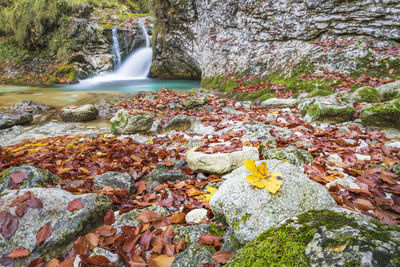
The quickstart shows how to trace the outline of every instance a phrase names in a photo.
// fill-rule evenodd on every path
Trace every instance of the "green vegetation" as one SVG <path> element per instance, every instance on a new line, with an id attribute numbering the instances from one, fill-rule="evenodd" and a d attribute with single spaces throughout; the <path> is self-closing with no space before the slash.
<path id="1" fill-rule="evenodd" d="M 354 94 L 354 98 L 359 101 L 362 102 L 372 103 L 379 102 L 380 98 L 380 95 L 377 89 L 373 87 L 365 86 L 367 87 L 362 87 L 356 90 L 356 91 Z"/>
<path id="2" fill-rule="evenodd" d="M 367 126 L 373 126 L 390 127 L 400 129 L 400 122 L 398 119 L 400 116 L 400 101 L 399 99 L 383 104 L 374 106 L 370 105 L 365 106 L 361 111 L 360 118 L 363 124 Z"/>

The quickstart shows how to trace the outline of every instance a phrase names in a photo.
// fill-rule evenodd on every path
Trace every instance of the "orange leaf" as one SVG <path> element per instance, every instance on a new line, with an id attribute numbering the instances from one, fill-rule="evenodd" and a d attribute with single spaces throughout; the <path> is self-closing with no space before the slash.
<path id="1" fill-rule="evenodd" d="M 83 204 L 81 202 L 79 198 L 72 200 L 68 205 L 67 209 L 69 210 L 67 211 L 72 211 L 81 209 L 83 208 Z"/>
<path id="2" fill-rule="evenodd" d="M 151 210 L 145 210 L 141 212 L 137 218 L 139 220 L 140 220 L 145 223 L 153 222 L 158 220 L 162 217 L 160 215 L 155 212 Z"/>
<path id="3" fill-rule="evenodd" d="M 174 256 L 161 255 L 154 259 L 155 264 L 156 262 L 157 267 L 170 267 L 175 258 Z"/>
<path id="4" fill-rule="evenodd" d="M 50 223 L 49 223 L 45 225 L 40 229 L 39 230 L 36 235 L 36 245 L 40 244 L 41 243 L 50 237 L 52 233 L 52 227 Z"/>
<path id="5" fill-rule="evenodd" d="M 232 258 L 234 255 L 234 253 L 227 251 L 220 250 L 213 254 L 212 258 L 219 263 L 224 264 L 226 264 L 228 260 Z"/>
<path id="6" fill-rule="evenodd" d="M 17 248 L 13 250 L 8 254 L 9 259 L 10 258 L 17 258 L 29 256 L 30 252 L 25 248 Z"/>

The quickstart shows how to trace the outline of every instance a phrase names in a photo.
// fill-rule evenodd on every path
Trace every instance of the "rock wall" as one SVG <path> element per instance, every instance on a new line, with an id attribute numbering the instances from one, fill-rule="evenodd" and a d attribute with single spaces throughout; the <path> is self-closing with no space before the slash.
<path id="1" fill-rule="evenodd" d="M 290 70 L 301 62 L 338 72 L 352 73 L 372 62 L 376 65 L 399 60 L 400 48 L 397 42 L 400 41 L 400 2 L 395 0 L 243 0 L 155 0 L 155 10 L 156 22 L 155 26 L 153 64 L 151 70 L 152 76 L 167 78 L 208 78 L 231 73 L 268 74 L 282 70 Z"/>

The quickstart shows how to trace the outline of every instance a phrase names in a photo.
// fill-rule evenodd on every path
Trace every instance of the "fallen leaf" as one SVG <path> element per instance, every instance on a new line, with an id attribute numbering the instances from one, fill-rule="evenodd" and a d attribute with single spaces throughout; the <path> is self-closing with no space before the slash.
<path id="1" fill-rule="evenodd" d="M 8 254 L 8 257 L 13 259 L 16 258 L 24 257 L 29 256 L 30 252 L 25 248 L 17 248 L 13 250 Z"/>
<path id="2" fill-rule="evenodd" d="M 160 255 L 154 259 L 155 264 L 156 262 L 157 267 L 170 267 L 175 258 L 174 256 Z"/>
<path id="3" fill-rule="evenodd" d="M 137 218 L 139 220 L 140 220 L 145 223 L 153 222 L 158 220 L 162 217 L 160 215 L 155 212 L 151 210 L 145 210 L 141 212 Z"/>
<path id="4" fill-rule="evenodd" d="M 89 257 L 87 260 L 88 262 L 97 266 L 109 266 L 111 264 L 110 260 L 106 257 L 102 255 L 96 255 Z"/>
<path id="5" fill-rule="evenodd" d="M 9 175 L 9 176 L 11 179 L 15 184 L 19 184 L 23 182 L 23 180 L 24 180 L 29 178 L 25 172 L 15 172 L 10 174 Z"/>
<path id="6" fill-rule="evenodd" d="M 35 209 L 39 209 L 43 208 L 43 204 L 41 200 L 35 197 L 32 197 L 26 201 L 26 205 L 31 208 Z"/>
<path id="7" fill-rule="evenodd" d="M 230 258 L 231 259 L 234 255 L 234 253 L 227 251 L 220 250 L 220 251 L 215 252 L 212 257 L 215 261 L 222 264 L 226 264 Z"/>
<path id="8" fill-rule="evenodd" d="M 83 204 L 81 202 L 79 198 L 72 200 L 68 205 L 67 209 L 69 210 L 67 211 L 72 211 L 81 209 L 83 208 Z"/>
<path id="9" fill-rule="evenodd" d="M 89 242 L 83 236 L 79 236 L 77 240 L 74 241 L 73 248 L 77 254 L 84 255 L 86 255 L 88 251 L 89 247 Z"/>
<path id="10" fill-rule="evenodd" d="M 243 162 L 246 168 L 251 174 L 246 176 L 246 180 L 252 185 L 260 189 L 265 188 L 269 193 L 275 194 L 281 188 L 282 184 L 282 174 L 278 173 L 269 173 L 267 163 L 263 162 L 257 167 L 254 160 L 247 160 Z"/>
<path id="11" fill-rule="evenodd" d="M 99 240 L 98 236 L 97 235 L 93 233 L 88 233 L 90 234 L 85 235 L 85 239 L 89 242 L 89 248 L 92 249 L 98 246 Z"/>
<path id="12" fill-rule="evenodd" d="M 343 252 L 345 249 L 347 245 L 346 244 L 344 245 L 339 245 L 333 248 L 329 248 L 329 252 Z"/>
<path id="13" fill-rule="evenodd" d="M 41 243 L 50 237 L 52 233 L 52 227 L 50 223 L 49 223 L 45 225 L 40 229 L 39 230 L 36 235 L 36 245 L 40 244 Z"/>
<path id="14" fill-rule="evenodd" d="M 18 228 L 18 218 L 8 212 L 7 211 L 5 219 L 2 224 L 1 227 L 1 233 L 5 239 L 7 239 L 11 238 Z"/>
<path id="15" fill-rule="evenodd" d="M 373 204 L 368 200 L 366 199 L 358 198 L 353 202 L 356 208 L 363 211 L 372 210 L 375 208 Z"/>
<path id="16" fill-rule="evenodd" d="M 185 218 L 186 214 L 181 212 L 178 212 L 174 214 L 170 217 L 169 218 L 169 222 L 172 224 L 181 224 L 185 223 Z"/>
<path id="17" fill-rule="evenodd" d="M 54 258 L 48 262 L 45 266 L 46 267 L 59 267 L 60 261 L 58 259 Z"/>
<path id="18" fill-rule="evenodd" d="M 27 212 L 28 208 L 28 206 L 24 203 L 20 205 L 15 209 L 15 214 L 19 217 L 21 217 Z"/>
<path id="19" fill-rule="evenodd" d="M 11 207 L 18 206 L 25 202 L 27 200 L 31 198 L 32 197 L 32 193 L 29 191 L 26 192 L 22 195 L 13 200 L 11 204 L 10 205 Z"/>
<path id="20" fill-rule="evenodd" d="M 108 225 L 112 225 L 113 224 L 115 220 L 115 216 L 113 211 L 111 208 L 105 215 L 104 220 L 104 224 Z"/>

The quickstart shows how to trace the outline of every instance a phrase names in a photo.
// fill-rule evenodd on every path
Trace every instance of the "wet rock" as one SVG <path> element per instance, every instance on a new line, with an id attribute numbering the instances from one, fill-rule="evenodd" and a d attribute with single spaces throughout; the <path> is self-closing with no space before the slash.
<path id="1" fill-rule="evenodd" d="M 59 115 L 62 120 L 66 122 L 84 122 L 94 120 L 97 118 L 99 112 L 98 111 L 94 106 L 95 105 L 87 104 L 86 105 L 82 105 L 69 107 L 65 108 L 62 109 L 60 114 Z"/>
<path id="2" fill-rule="evenodd" d="M 163 133 L 168 132 L 174 130 L 186 131 L 187 130 L 191 127 L 192 123 L 191 122 L 190 117 L 189 117 L 185 115 L 178 115 L 176 116 L 166 123 L 162 125 L 158 125 L 157 131 L 160 133 Z"/>
<path id="3" fill-rule="evenodd" d="M 210 203 L 210 207 L 216 219 L 228 224 L 241 244 L 244 244 L 255 238 L 257 235 L 282 221 L 299 213 L 305 212 L 309 210 L 315 210 L 330 208 L 336 206 L 335 202 L 329 194 L 327 190 L 319 184 L 312 181 L 306 176 L 300 168 L 286 162 L 281 162 L 277 160 L 266 160 L 267 166 L 276 166 L 273 172 L 281 172 L 283 179 L 283 184 L 280 190 L 275 194 L 271 194 L 267 190 L 254 188 L 245 178 L 249 173 L 244 166 L 223 177 L 226 179 L 220 187 L 211 198 Z M 255 163 L 258 165 L 263 161 L 259 161 Z"/>
<path id="4" fill-rule="evenodd" d="M 33 115 L 42 113 L 50 109 L 49 107 L 39 102 L 35 102 L 30 100 L 22 100 L 18 102 L 9 106 L 9 110 L 17 112 L 23 112 L 28 113 Z"/>
<path id="5" fill-rule="evenodd" d="M 207 219 L 207 210 L 202 208 L 200 209 L 195 209 L 191 211 L 186 215 L 185 219 L 187 223 L 200 223 L 203 219 Z"/>
<path id="6" fill-rule="evenodd" d="M 136 188 L 134 183 L 133 183 L 131 175 L 127 173 L 123 173 L 111 171 L 110 171 L 103 174 L 95 176 L 93 181 L 95 189 L 101 189 L 105 186 L 109 186 L 113 188 L 127 189 L 128 191 L 132 193 L 136 191 Z"/>
<path id="7" fill-rule="evenodd" d="M 400 129 L 400 100 L 397 99 L 392 101 L 385 103 L 377 105 L 367 105 L 363 107 L 360 114 L 360 118 L 363 125 L 368 126 L 373 126 L 388 127 Z"/>
<path id="8" fill-rule="evenodd" d="M 261 234 L 254 240 L 249 243 L 234 256 L 227 266 L 268 266 L 270 262 L 280 266 L 294 266 L 300 262 L 306 266 L 397 266 L 400 249 L 400 228 L 382 224 L 369 217 L 343 209 L 336 208 L 331 210 L 311 211 L 297 216 L 274 228 L 270 228 Z"/>
<path id="9" fill-rule="evenodd" d="M 50 184 L 53 184 L 53 182 L 61 179 L 60 177 L 46 170 L 40 169 L 32 166 L 26 165 L 16 167 L 12 167 L 5 170 L 0 178 L 0 193 L 7 189 L 14 189 L 19 188 L 19 189 L 35 187 L 45 187 Z M 12 179 L 17 175 L 23 179 L 21 183 L 15 184 Z"/>
<path id="10" fill-rule="evenodd" d="M 12 190 L 4 191 L 0 199 L 0 210 L 9 212 L 13 217 L 15 213 L 15 207 L 11 207 L 11 203 L 18 197 L 29 191 L 33 197 L 38 198 L 43 204 L 43 208 L 28 208 L 25 214 L 18 218 L 18 227 L 14 234 L 7 240 L 0 234 L 0 255 L 4 255 L 16 248 L 24 247 L 30 251 L 30 256 L 13 260 L 13 266 L 27 266 L 30 261 L 38 257 L 42 257 L 46 260 L 64 255 L 69 248 L 69 246 L 78 236 L 86 234 L 96 228 L 103 223 L 103 218 L 105 214 L 112 206 L 112 201 L 103 195 L 95 194 L 90 194 L 74 195 L 64 190 L 51 188 L 30 188 L 32 189 Z M 37 231 L 49 223 L 52 228 L 52 234 L 44 241 L 37 246 L 36 241 Z M 80 199 L 83 206 L 80 210 L 68 211 L 67 205 L 75 199 Z"/>
<path id="11" fill-rule="evenodd" d="M 202 246 L 195 244 L 191 244 L 187 249 L 180 253 L 176 255 L 171 267 L 194 267 L 201 266 L 208 263 L 212 264 L 216 264 L 217 262 L 212 259 L 212 255 L 215 253 L 215 249 L 212 247 L 206 246 Z"/>
<path id="12" fill-rule="evenodd" d="M 100 102 L 95 104 L 95 108 L 99 111 L 98 117 L 102 118 L 103 119 L 111 119 L 117 111 L 117 107 L 113 104 L 107 101 L 102 101 Z"/>
<path id="13" fill-rule="evenodd" d="M 185 110 L 191 109 L 198 108 L 196 107 L 202 106 L 208 102 L 208 98 L 206 97 L 200 97 L 196 98 L 190 98 L 183 102 L 183 106 Z"/>
<path id="14" fill-rule="evenodd" d="M 379 102 L 380 100 L 380 94 L 378 90 L 376 88 L 367 86 L 366 87 L 362 87 L 358 89 L 351 95 L 351 99 L 355 101 L 362 102 L 372 103 Z"/>
<path id="15" fill-rule="evenodd" d="M 400 80 L 397 81 L 392 83 L 391 83 L 383 85 L 377 88 L 381 96 L 383 101 L 386 101 L 393 100 L 399 97 L 400 95 Z"/>
<path id="16" fill-rule="evenodd" d="M 156 168 L 152 171 L 152 175 L 153 181 L 165 182 L 169 181 L 184 180 L 190 179 L 194 177 L 193 175 L 190 175 L 183 172 L 184 169 L 189 168 L 188 163 L 187 165 L 186 161 L 180 160 L 176 160 L 178 161 L 173 161 L 173 163 L 171 166 L 167 166 L 164 162 L 159 162 L 156 166 Z"/>
<path id="17" fill-rule="evenodd" d="M 196 172 L 200 172 L 222 174 L 230 172 L 239 167 L 243 165 L 244 160 L 259 160 L 258 149 L 253 147 L 243 147 L 243 150 L 229 153 L 220 153 L 208 154 L 201 152 L 195 152 L 196 148 L 189 150 L 186 154 L 186 159 L 190 169 Z"/>
<path id="18" fill-rule="evenodd" d="M 111 120 L 111 130 L 113 134 L 130 134 L 144 132 L 148 131 L 152 127 L 153 121 L 153 116 L 149 115 L 132 115 L 126 110 L 120 109 Z"/>
<path id="19" fill-rule="evenodd" d="M 261 106 L 267 108 L 293 108 L 297 106 L 299 100 L 290 98 L 285 99 L 275 98 L 271 98 L 266 100 L 261 103 Z"/>
<path id="20" fill-rule="evenodd" d="M 5 129 L 10 128 L 16 125 L 25 125 L 31 123 L 33 120 L 33 118 L 31 114 L 27 113 L 11 114 L 5 113 L 0 113 L 0 129 Z"/>
<path id="21" fill-rule="evenodd" d="M 294 147 L 288 146 L 288 147 L 273 149 L 267 149 L 263 155 L 264 159 L 272 159 L 285 160 L 294 165 L 301 166 L 305 163 L 308 164 L 313 160 L 313 158 L 310 153 L 305 150 L 296 148 Z"/>

